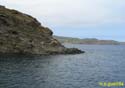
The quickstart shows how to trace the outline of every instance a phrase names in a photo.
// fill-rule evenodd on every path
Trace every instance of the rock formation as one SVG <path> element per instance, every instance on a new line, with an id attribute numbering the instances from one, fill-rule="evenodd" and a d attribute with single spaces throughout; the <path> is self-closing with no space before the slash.
<path id="1" fill-rule="evenodd" d="M 82 53 L 82 51 L 72 48 L 74 49 L 68 49 L 63 46 L 59 41 L 53 38 L 53 33 L 49 28 L 41 26 L 41 24 L 34 18 L 29 15 L 19 12 L 15 10 L 8 9 L 3 6 L 0 6 L 0 53 L 19 53 L 26 54 L 69 54 Z"/>

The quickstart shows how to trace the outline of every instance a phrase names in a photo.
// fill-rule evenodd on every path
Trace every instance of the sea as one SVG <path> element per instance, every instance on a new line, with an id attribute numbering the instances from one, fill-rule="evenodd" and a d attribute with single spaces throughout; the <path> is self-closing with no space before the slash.
<path id="1" fill-rule="evenodd" d="M 85 53 L 72 55 L 53 55 L 43 56 L 13 55 L 0 55 L 0 88 L 125 88 L 125 47 L 124 45 L 92 45 L 72 44 L 65 44 L 66 47 L 71 47 L 78 48 L 84 51 L 85 51 Z M 114 83 L 116 82 L 120 82 L 124 83 L 124 85 L 115 85 L 109 86 L 105 84 L 107 83 Z"/>

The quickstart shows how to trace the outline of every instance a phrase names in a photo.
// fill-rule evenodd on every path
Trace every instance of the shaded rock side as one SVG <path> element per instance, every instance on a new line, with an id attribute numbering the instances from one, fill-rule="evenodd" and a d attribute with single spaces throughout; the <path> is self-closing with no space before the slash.
<path id="1" fill-rule="evenodd" d="M 81 51 L 77 49 L 68 49 L 63 46 L 60 42 L 52 37 L 53 33 L 49 28 L 41 26 L 41 24 L 34 18 L 29 15 L 19 12 L 15 10 L 8 9 L 3 6 L 0 6 L 0 53 L 17 53 L 40 54 L 63 54 L 70 53 L 68 54 L 80 53 Z"/>

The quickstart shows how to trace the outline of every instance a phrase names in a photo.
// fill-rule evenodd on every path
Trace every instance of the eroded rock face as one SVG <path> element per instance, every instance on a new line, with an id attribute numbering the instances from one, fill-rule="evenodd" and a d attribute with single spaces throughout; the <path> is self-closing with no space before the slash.
<path id="1" fill-rule="evenodd" d="M 41 24 L 34 18 L 30 16 L 23 13 L 19 12 L 15 10 L 11 10 L 6 8 L 2 6 L 0 6 L 0 53 L 21 53 L 38 54 L 49 54 L 58 53 L 62 53 L 66 52 L 66 48 L 59 42 L 55 39 L 52 37 L 53 33 L 49 28 L 41 26 Z"/>

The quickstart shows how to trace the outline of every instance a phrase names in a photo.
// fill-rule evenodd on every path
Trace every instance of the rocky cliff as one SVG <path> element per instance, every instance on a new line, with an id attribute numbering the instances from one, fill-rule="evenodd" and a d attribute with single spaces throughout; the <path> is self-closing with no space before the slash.
<path id="1" fill-rule="evenodd" d="M 68 49 L 63 46 L 59 41 L 53 38 L 53 33 L 49 28 L 41 26 L 41 24 L 34 18 L 29 15 L 19 12 L 15 10 L 8 9 L 3 6 L 0 6 L 0 53 L 18 53 L 27 54 L 25 53 L 32 54 L 70 54 L 81 53 L 83 52 L 77 49 Z"/>

